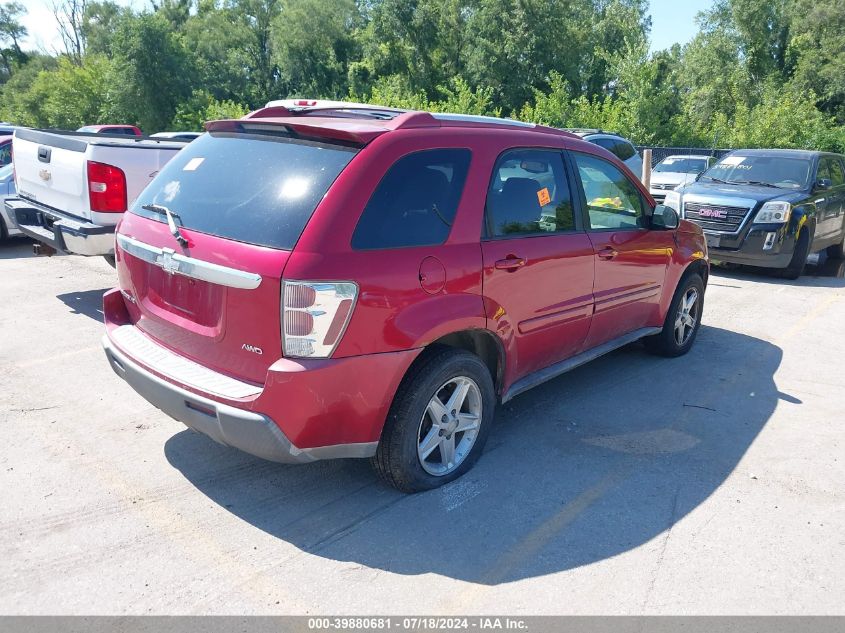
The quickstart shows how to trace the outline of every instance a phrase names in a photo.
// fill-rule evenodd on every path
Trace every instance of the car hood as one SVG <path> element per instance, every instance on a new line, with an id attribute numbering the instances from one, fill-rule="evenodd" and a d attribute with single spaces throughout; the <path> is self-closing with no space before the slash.
<path id="1" fill-rule="evenodd" d="M 664 184 L 679 185 L 693 182 L 695 178 L 695 174 L 689 174 L 677 172 L 652 172 L 651 184 Z"/>
<path id="2" fill-rule="evenodd" d="M 735 197 L 754 200 L 758 203 L 776 199 L 793 202 L 806 197 L 807 193 L 801 190 L 776 188 L 753 185 L 737 185 L 706 182 L 694 182 L 680 189 L 681 195 L 692 194 L 703 196 L 711 195 L 721 197 Z"/>

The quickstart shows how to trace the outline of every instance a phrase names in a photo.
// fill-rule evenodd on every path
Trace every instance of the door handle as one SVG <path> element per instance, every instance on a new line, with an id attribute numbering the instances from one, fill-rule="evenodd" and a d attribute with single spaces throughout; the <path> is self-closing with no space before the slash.
<path id="1" fill-rule="evenodd" d="M 522 267 L 526 264 L 526 258 L 510 255 L 507 258 L 495 261 L 495 269 L 514 271 Z"/>
<path id="2" fill-rule="evenodd" d="M 609 247 L 605 247 L 597 252 L 597 256 L 602 259 L 606 260 L 610 260 L 614 258 L 618 255 L 618 251 L 614 249 Z"/>

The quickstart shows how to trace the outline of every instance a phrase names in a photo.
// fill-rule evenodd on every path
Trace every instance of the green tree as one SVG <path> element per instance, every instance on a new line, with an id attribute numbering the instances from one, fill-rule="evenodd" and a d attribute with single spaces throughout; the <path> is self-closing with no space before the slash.
<path id="1" fill-rule="evenodd" d="M 20 40 L 26 37 L 28 33 L 26 28 L 22 25 L 21 19 L 26 12 L 24 6 L 17 2 L 8 2 L 0 5 L 0 83 L 7 81 L 13 72 L 15 67 L 25 63 L 27 56 L 20 48 Z"/>
<path id="2" fill-rule="evenodd" d="M 56 58 L 42 54 L 31 54 L 27 62 L 16 70 L 9 80 L 2 87 L 2 94 L 0 94 L 0 119 L 11 121 L 26 126 L 40 127 L 48 125 L 47 117 L 43 110 L 47 98 L 47 94 L 41 94 L 34 89 L 35 83 L 41 73 L 54 70 L 58 65 Z"/>
<path id="3" fill-rule="evenodd" d="M 347 74 L 350 61 L 356 58 L 357 43 L 353 36 L 354 30 L 360 27 L 362 19 L 354 0 L 337 0 L 329 4 L 323 0 L 285 0 L 280 14 L 274 21 L 273 38 L 275 59 L 290 94 L 302 96 L 341 97 L 348 92 Z"/>
<path id="4" fill-rule="evenodd" d="M 824 111 L 837 117 L 839 123 L 845 126 L 845 4 L 839 0 L 795 0 L 789 54 L 795 66 L 794 77 L 797 86 L 804 90 L 811 90 L 820 98 L 819 105 Z"/>
<path id="5" fill-rule="evenodd" d="M 464 67 L 464 50 L 469 30 L 466 16 L 476 10 L 472 1 L 450 0 L 376 0 L 369 4 L 366 14 L 367 24 L 358 35 L 362 50 L 362 60 L 350 68 L 350 83 L 354 91 L 363 91 L 381 78 L 395 75 L 404 77 L 412 93 L 423 91 L 429 97 L 435 97 L 438 87 L 451 77 L 463 75 Z"/>
<path id="6" fill-rule="evenodd" d="M 247 103 L 251 102 L 254 91 L 250 86 L 250 73 L 246 71 L 250 66 L 250 60 L 247 49 L 253 36 L 248 25 L 240 19 L 231 6 L 220 6 L 212 0 L 205 0 L 199 4 L 196 14 L 190 17 L 184 26 L 184 39 L 186 47 L 192 57 L 191 65 L 195 74 L 196 84 L 217 99 Z"/>
<path id="7" fill-rule="evenodd" d="M 249 105 L 256 108 L 271 99 L 282 97 L 278 92 L 280 74 L 275 62 L 272 47 L 272 26 L 281 9 L 281 0 L 228 0 L 227 5 L 231 10 L 236 27 L 246 27 L 246 38 L 242 44 L 247 63 L 244 69 L 246 73 L 249 93 Z"/>
<path id="8" fill-rule="evenodd" d="M 121 21 L 132 19 L 134 16 L 130 8 L 120 6 L 111 0 L 105 0 L 98 2 L 92 2 L 86 5 L 82 20 L 81 33 L 85 42 L 86 52 L 96 54 L 100 53 L 112 56 L 112 44 L 115 33 Z"/>
<path id="9" fill-rule="evenodd" d="M 107 93 L 112 61 L 102 55 L 86 55 L 78 66 L 69 57 L 59 58 L 58 67 L 54 70 L 40 72 L 31 90 L 37 95 L 43 95 L 43 104 L 41 111 L 43 119 L 42 125 L 64 129 L 75 129 L 84 125 L 102 122 L 102 95 Z"/>
<path id="10" fill-rule="evenodd" d="M 114 122 L 138 124 L 147 134 L 165 129 L 173 119 L 178 105 L 187 99 L 192 91 L 191 79 L 194 75 L 190 63 L 190 58 L 181 36 L 173 31 L 169 22 L 158 13 L 140 15 L 131 20 L 122 21 L 114 34 L 112 48 L 114 56 L 109 75 L 108 89 L 103 92 L 105 103 L 104 113 Z"/>
<path id="11" fill-rule="evenodd" d="M 179 105 L 171 125 L 172 129 L 182 131 L 203 131 L 203 123 L 212 120 L 240 118 L 249 112 L 248 108 L 231 100 L 218 100 L 206 91 L 200 90 L 194 92 L 189 100 Z"/>

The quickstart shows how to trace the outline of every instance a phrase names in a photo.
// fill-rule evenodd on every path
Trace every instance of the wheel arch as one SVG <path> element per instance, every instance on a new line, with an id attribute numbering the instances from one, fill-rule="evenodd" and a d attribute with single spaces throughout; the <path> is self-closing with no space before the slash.
<path id="1" fill-rule="evenodd" d="M 443 335 L 427 344 L 414 362 L 415 363 L 432 351 L 446 347 L 468 351 L 478 356 L 487 367 L 491 375 L 497 395 L 501 395 L 505 366 L 505 352 L 503 344 L 495 334 L 489 330 L 478 328 L 471 328 L 456 331 Z"/>
<path id="2" fill-rule="evenodd" d="M 688 276 L 692 274 L 698 274 L 703 280 L 705 288 L 706 290 L 710 271 L 710 267 L 706 260 L 702 259 L 697 259 L 688 264 L 680 276 L 678 283 L 679 284 Z"/>

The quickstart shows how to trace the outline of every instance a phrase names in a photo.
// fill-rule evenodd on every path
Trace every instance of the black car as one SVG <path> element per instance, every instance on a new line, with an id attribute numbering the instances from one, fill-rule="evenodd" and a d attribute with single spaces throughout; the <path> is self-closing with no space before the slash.
<path id="1" fill-rule="evenodd" d="M 700 225 L 706 234 L 711 258 L 720 261 L 782 270 L 785 277 L 795 279 L 801 275 L 809 254 L 826 249 L 831 257 L 843 258 L 845 246 L 845 156 L 830 153 L 796 150 L 737 150 L 724 157 L 716 164 L 698 177 L 697 181 L 675 192 L 669 192 L 664 203 L 676 209 L 683 217 Z"/>

